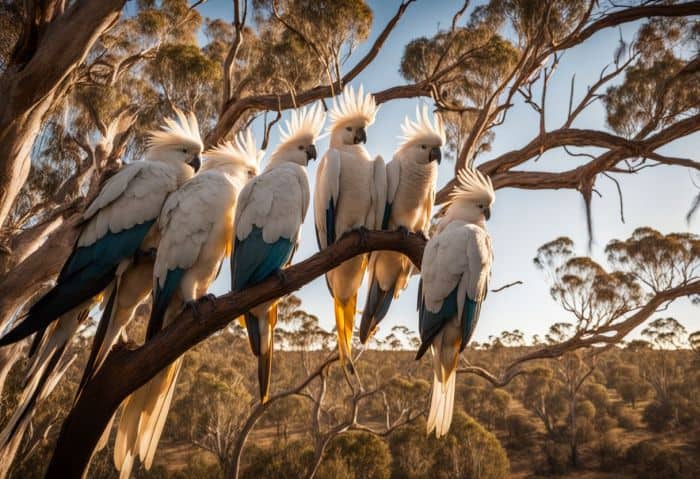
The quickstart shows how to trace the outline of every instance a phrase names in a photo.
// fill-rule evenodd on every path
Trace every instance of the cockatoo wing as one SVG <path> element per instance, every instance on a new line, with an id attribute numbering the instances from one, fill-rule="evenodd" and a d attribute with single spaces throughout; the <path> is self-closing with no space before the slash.
<path id="1" fill-rule="evenodd" d="M 314 216 L 317 241 L 320 249 L 325 249 L 337 239 L 335 230 L 336 226 L 336 210 L 338 202 L 340 185 L 341 165 L 340 152 L 334 149 L 330 149 L 323 157 L 318 167 L 316 179 L 316 188 L 314 194 Z"/>
<path id="2" fill-rule="evenodd" d="M 215 171 L 206 171 L 188 181 L 168 197 L 159 216 L 158 224 L 160 231 L 160 240 L 154 270 L 154 287 L 153 310 L 149 327 L 149 337 L 162 329 L 165 312 L 185 272 L 195 264 L 217 224 L 226 219 L 221 215 L 235 200 L 236 191 L 232 183 L 222 174 Z"/>
<path id="3" fill-rule="evenodd" d="M 236 225 L 235 242 L 231 261 L 232 289 L 238 291 L 253 284 L 259 283 L 284 266 L 290 261 L 298 242 L 300 231 L 309 201 L 308 181 L 304 170 L 292 163 L 279 166 L 260 175 L 247 184 L 239 196 L 236 212 Z"/>
<path id="4" fill-rule="evenodd" d="M 125 167 L 110 178 L 84 215 L 87 221 L 84 225 L 76 247 L 64 266 L 53 288 L 30 308 L 26 318 L 0 340 L 0 346 L 13 343 L 47 326 L 56 318 L 95 296 L 107 287 L 114 277 L 118 265 L 135 254 L 154 223 L 168 194 L 178 187 L 177 173 L 165 164 L 146 161 L 138 161 Z"/>
<path id="5" fill-rule="evenodd" d="M 109 179 L 97 197 L 85 212 L 84 217 L 88 220 L 80 236 L 78 246 L 89 246 L 109 233 L 115 234 L 144 222 L 155 219 L 158 215 L 168 194 L 178 188 L 178 176 L 176 170 L 164 163 L 145 161 L 138 161 L 127 166 Z"/>
<path id="6" fill-rule="evenodd" d="M 388 229 L 391 215 L 392 207 L 398 188 L 401 171 L 401 163 L 398 159 L 394 159 L 386 165 L 387 192 L 386 199 L 386 205 L 382 222 L 382 229 Z"/>
<path id="7" fill-rule="evenodd" d="M 491 265 L 492 256 L 489 236 L 483 229 L 475 225 L 462 225 L 454 223 L 430 240 L 426 246 L 422 263 L 422 278 L 419 290 L 419 326 L 422 343 L 416 357 L 421 357 L 431 344 L 433 339 L 447 322 L 456 316 L 460 318 L 463 327 L 461 349 L 465 348 L 478 319 L 481 303 L 485 297 Z"/>
<path id="8" fill-rule="evenodd" d="M 421 222 L 420 229 L 427 238 L 429 233 L 432 215 L 432 209 L 435 203 L 435 199 L 436 193 L 434 185 L 430 189 L 430 193 L 426 196 L 423 211 L 423 217 Z"/>
<path id="9" fill-rule="evenodd" d="M 375 218 L 373 228 L 376 229 L 382 229 L 383 227 L 387 201 L 387 173 L 386 166 L 382 157 L 378 155 L 375 158 L 373 164 L 373 175 L 374 187 L 372 191 L 372 208 Z"/>

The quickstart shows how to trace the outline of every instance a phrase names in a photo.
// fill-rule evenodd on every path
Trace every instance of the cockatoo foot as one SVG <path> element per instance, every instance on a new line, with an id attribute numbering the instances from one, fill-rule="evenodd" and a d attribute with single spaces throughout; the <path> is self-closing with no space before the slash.
<path id="1" fill-rule="evenodd" d="M 280 268 L 275 271 L 275 275 L 280 282 L 284 285 L 287 283 L 287 277 L 286 272 L 282 269 Z"/>
<path id="2" fill-rule="evenodd" d="M 354 229 L 360 234 L 360 243 L 362 247 L 366 246 L 368 239 L 367 235 L 368 235 L 369 230 L 364 226 L 360 226 Z"/>
<path id="3" fill-rule="evenodd" d="M 402 225 L 397 228 L 397 231 L 401 233 L 404 240 L 406 240 L 409 236 L 410 232 L 409 231 L 405 226 Z"/>
<path id="4" fill-rule="evenodd" d="M 216 304 L 216 295 L 212 294 L 213 293 L 209 293 L 201 297 L 199 301 L 203 302 L 207 302 L 213 306 Z"/>
<path id="5" fill-rule="evenodd" d="M 191 310 L 194 317 L 194 318 L 198 320 L 201 319 L 201 313 L 199 307 L 198 301 L 196 300 L 190 300 L 192 301 L 187 301 L 185 304 L 185 309 L 189 309 Z"/>
<path id="6" fill-rule="evenodd" d="M 422 239 L 427 242 L 429 239 L 424 232 L 425 231 L 419 230 L 419 231 L 415 233 Z"/>

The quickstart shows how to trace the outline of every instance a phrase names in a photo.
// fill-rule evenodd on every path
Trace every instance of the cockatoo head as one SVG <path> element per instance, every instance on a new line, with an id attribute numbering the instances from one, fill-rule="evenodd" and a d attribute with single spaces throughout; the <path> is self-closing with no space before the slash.
<path id="1" fill-rule="evenodd" d="M 271 156 L 268 167 L 283 162 L 294 162 L 305 167 L 310 160 L 318 158 L 315 143 L 325 123 L 325 113 L 320 101 L 311 107 L 299 109 L 292 111 L 290 120 L 285 122 L 285 127 L 280 126 L 281 143 L 276 148 Z"/>
<path id="2" fill-rule="evenodd" d="M 429 164 L 435 160 L 439 165 L 442 157 L 440 148 L 445 144 L 445 130 L 441 119 L 437 114 L 433 115 L 433 121 L 431 122 L 427 104 L 421 108 L 416 107 L 416 121 L 413 121 L 406 117 L 402 126 L 402 141 L 398 151 L 420 164 Z"/>
<path id="3" fill-rule="evenodd" d="M 196 173 L 201 165 L 201 157 L 203 146 L 196 117 L 192 112 L 185 113 L 174 107 L 175 117 L 165 118 L 164 123 L 160 130 L 151 131 L 148 137 L 146 158 L 153 161 L 180 162 L 188 164 Z"/>
<path id="4" fill-rule="evenodd" d="M 453 218 L 462 220 L 473 223 L 478 223 L 490 219 L 491 207 L 495 200 L 495 194 L 492 183 L 490 178 L 474 168 L 464 168 L 458 172 L 457 179 L 457 185 L 451 195 L 451 203 L 449 207 L 447 215 Z"/>
<path id="5" fill-rule="evenodd" d="M 260 160 L 264 154 L 264 150 L 259 150 L 256 146 L 255 140 L 250 129 L 245 130 L 236 136 L 235 141 L 226 141 L 221 143 L 215 147 L 208 150 L 204 153 L 205 161 L 201 171 L 212 170 L 219 170 L 231 176 L 246 182 L 255 177 L 258 173 Z"/>
<path id="6" fill-rule="evenodd" d="M 339 99 L 334 99 L 333 106 L 330 112 L 331 124 L 330 128 L 331 140 L 331 146 L 353 145 L 367 142 L 366 128 L 374 122 L 378 109 L 374 97 L 369 93 L 365 95 L 361 85 L 356 93 L 352 86 L 347 85 Z"/>

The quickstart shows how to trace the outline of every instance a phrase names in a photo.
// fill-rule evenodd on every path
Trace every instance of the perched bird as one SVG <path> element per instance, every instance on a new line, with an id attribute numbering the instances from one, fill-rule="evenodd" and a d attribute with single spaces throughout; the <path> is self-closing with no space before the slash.
<path id="1" fill-rule="evenodd" d="M 236 292 L 258 283 L 275 274 L 283 275 L 282 270 L 290 262 L 299 242 L 302 224 L 308 208 L 310 195 L 306 166 L 309 161 L 316 158 L 315 141 L 323 127 L 325 116 L 320 103 L 311 108 L 293 111 L 285 129 L 281 128 L 281 142 L 272 154 L 264 171 L 244 188 L 239 198 L 235 218 L 235 237 L 233 254 L 231 260 L 232 290 Z M 258 374 L 261 402 L 266 402 L 269 394 L 274 330 L 277 317 L 277 300 L 259 305 L 244 314 L 242 321 L 247 331 L 252 352 L 258 357 Z"/>
<path id="2" fill-rule="evenodd" d="M 168 194 L 176 189 L 196 172 L 200 165 L 200 155 L 203 148 L 195 116 L 176 110 L 176 119 L 168 118 L 162 130 L 151 132 L 144 160 L 128 164 L 106 182 L 97 196 L 83 214 L 84 222 L 75 248 L 63 267 L 52 289 L 34 304 L 20 323 L 0 339 L 0 346 L 11 344 L 45 328 L 59 317 L 66 315 L 68 324 L 78 313 L 74 309 L 82 310 L 116 278 L 127 269 L 139 251 L 148 251 L 156 245 L 157 237 L 152 227 Z M 53 331 L 60 334 L 60 326 Z M 38 337 L 35 346 L 42 341 Z"/>
<path id="3" fill-rule="evenodd" d="M 361 86 L 356 94 L 352 86 L 347 86 L 339 100 L 335 101 L 330 116 L 332 122 L 330 128 L 330 148 L 319 163 L 314 196 L 314 214 L 317 240 L 321 251 L 331 245 L 345 233 L 352 230 L 364 231 L 381 227 L 386 199 L 386 172 L 383 160 L 379 155 L 373 160 L 363 145 L 367 139 L 366 128 L 374 122 L 378 108 L 372 95 L 365 95 Z M 326 274 L 327 285 L 333 297 L 340 358 L 353 372 L 351 349 L 357 293 L 361 285 L 369 255 L 363 254 L 346 261 Z"/>
<path id="4" fill-rule="evenodd" d="M 438 225 L 436 234 L 428 242 L 425 248 L 421 268 L 421 279 L 418 296 L 419 324 L 421 343 L 416 359 L 421 358 L 430 346 L 432 351 L 434 375 L 431 403 L 427 425 L 428 434 L 434 430 L 438 438 L 445 435 L 449 429 L 453 412 L 456 369 L 459 356 L 466 346 L 477 323 L 482 303 L 486 295 L 493 257 L 491 239 L 485 228 L 495 196 L 491 180 L 475 169 L 465 169 L 458 173 L 458 184 L 453 194 L 447 212 Z"/>
<path id="5" fill-rule="evenodd" d="M 387 183 L 386 205 L 383 216 L 382 229 L 428 234 L 432 209 L 434 203 L 438 166 L 441 160 L 441 147 L 445 141 L 445 131 L 440 117 L 436 115 L 431 123 L 427 105 L 416 111 L 416 122 L 412 121 L 407 117 L 402 125 L 403 141 L 386 167 Z M 411 262 L 406 256 L 399 253 L 387 251 L 378 251 L 371 254 L 369 266 L 369 290 L 360 325 L 360 340 L 364 344 L 387 313 L 391 303 L 407 285 L 413 267 Z"/>
<path id="6" fill-rule="evenodd" d="M 200 172 L 168 197 L 158 220 L 160 236 L 153 272 L 153 303 L 145 340 L 150 339 L 186 308 L 190 307 L 198 314 L 197 301 L 208 296 L 208 288 L 217 276 L 224 258 L 230 254 L 234 212 L 238 195 L 248 181 L 256 175 L 261 152 L 257 150 L 250 130 L 237 136 L 235 144 L 227 142 L 204 153 L 205 161 Z M 180 358 L 130 396 L 125 403 L 120 419 L 114 451 L 115 464 L 122 477 L 128 477 L 136 457 L 140 457 L 146 469 L 150 468 L 166 419 L 182 359 Z"/>

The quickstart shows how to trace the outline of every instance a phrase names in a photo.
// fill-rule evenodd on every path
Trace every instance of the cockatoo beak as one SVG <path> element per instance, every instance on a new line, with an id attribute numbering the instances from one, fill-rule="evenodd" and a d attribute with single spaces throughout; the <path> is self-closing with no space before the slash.
<path id="1" fill-rule="evenodd" d="M 430 150 L 429 157 L 429 162 L 433 161 L 437 161 L 439 165 L 441 161 L 441 152 L 440 148 L 436 147 L 435 147 Z"/>
<path id="2" fill-rule="evenodd" d="M 200 154 L 196 154 L 187 164 L 192 167 L 195 173 L 200 169 L 202 163 Z"/>
<path id="3" fill-rule="evenodd" d="M 491 212 L 490 207 L 488 207 L 484 209 L 484 216 L 487 221 L 489 220 L 491 216 Z"/>
<path id="4" fill-rule="evenodd" d="M 307 160 L 315 160 L 317 157 L 317 151 L 315 147 L 315 145 L 311 144 L 306 147 L 306 150 Z"/>
<path id="5" fill-rule="evenodd" d="M 366 132 L 364 128 L 360 127 L 357 131 L 354 138 L 354 144 L 358 144 L 361 143 L 365 144 L 367 140 L 367 137 Z"/>

